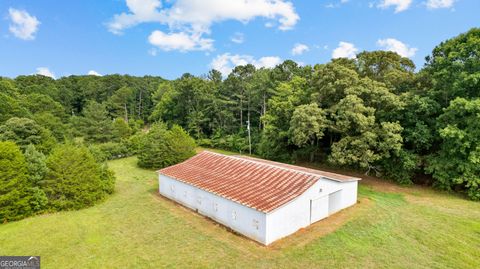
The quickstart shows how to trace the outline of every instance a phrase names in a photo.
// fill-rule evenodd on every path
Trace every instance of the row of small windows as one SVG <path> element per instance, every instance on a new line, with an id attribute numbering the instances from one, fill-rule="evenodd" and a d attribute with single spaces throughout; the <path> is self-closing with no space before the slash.
<path id="1" fill-rule="evenodd" d="M 259 221 L 255 219 L 253 219 L 252 224 L 253 222 L 253 227 L 255 227 L 258 231 L 259 227 Z M 233 220 L 237 220 L 237 214 L 235 210 L 232 210 L 232 215 L 231 215 Z M 213 205 L 213 210 L 216 212 L 218 212 L 218 203 L 214 202 Z M 202 203 L 202 198 L 200 195 L 196 200 L 199 205 L 203 204 Z M 170 189 L 172 193 L 175 193 L 175 186 L 171 184 Z M 183 195 L 186 199 L 187 197 L 187 191 L 184 191 Z"/>

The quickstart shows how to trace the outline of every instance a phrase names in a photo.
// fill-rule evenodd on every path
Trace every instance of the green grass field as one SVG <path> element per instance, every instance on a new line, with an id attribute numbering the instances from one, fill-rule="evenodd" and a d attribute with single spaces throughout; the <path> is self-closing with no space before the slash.
<path id="1" fill-rule="evenodd" d="M 102 203 L 84 210 L 37 216 L 16 222 L 0 225 L 0 255 L 41 255 L 43 268 L 271 268 L 480 268 L 480 203 L 418 187 L 401 187 L 373 179 L 364 179 L 360 187 L 358 204 L 270 246 L 265 247 L 229 232 L 225 228 L 157 195 L 156 172 L 136 168 L 136 158 L 128 158 L 109 162 L 117 177 L 116 193 Z"/>

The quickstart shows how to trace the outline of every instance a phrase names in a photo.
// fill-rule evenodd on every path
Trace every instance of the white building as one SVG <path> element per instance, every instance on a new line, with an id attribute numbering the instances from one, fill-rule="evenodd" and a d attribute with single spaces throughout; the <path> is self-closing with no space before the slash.
<path id="1" fill-rule="evenodd" d="M 342 175 L 249 157 L 237 156 L 229 156 L 205 151 L 181 163 L 159 170 L 159 193 L 218 222 L 247 237 L 266 245 L 291 234 L 340 210 L 355 204 L 357 200 L 357 184 L 360 179 Z"/>

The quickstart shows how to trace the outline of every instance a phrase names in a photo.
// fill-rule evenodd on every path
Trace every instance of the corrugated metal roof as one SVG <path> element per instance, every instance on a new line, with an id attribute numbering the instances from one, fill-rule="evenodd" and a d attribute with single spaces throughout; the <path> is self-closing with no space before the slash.
<path id="1" fill-rule="evenodd" d="M 253 158 L 236 156 L 230 156 L 204 151 L 181 163 L 157 171 L 162 174 L 244 205 L 266 213 L 278 208 L 299 196 L 314 184 L 322 177 L 338 181 L 350 181 L 359 179 L 336 174 L 290 165 Z"/>
<path id="2" fill-rule="evenodd" d="M 236 157 L 244 159 L 263 163 L 280 167 L 287 169 L 291 169 L 297 171 L 299 171 L 312 174 L 317 175 L 323 178 L 341 182 L 356 181 L 361 180 L 361 178 L 354 177 L 323 171 L 305 167 L 293 165 L 267 160 L 251 157 L 238 155 Z"/>

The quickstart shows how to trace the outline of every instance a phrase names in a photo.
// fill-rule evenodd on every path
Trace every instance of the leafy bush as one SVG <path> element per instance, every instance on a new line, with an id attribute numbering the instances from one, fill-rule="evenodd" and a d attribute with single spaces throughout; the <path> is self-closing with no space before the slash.
<path id="1" fill-rule="evenodd" d="M 203 138 L 201 139 L 197 139 L 196 142 L 197 145 L 203 147 L 212 148 L 214 145 L 212 140 L 210 139 Z"/>
<path id="2" fill-rule="evenodd" d="M 113 191 L 114 178 L 107 168 L 100 166 L 95 160 L 93 156 L 87 148 L 82 146 L 62 145 L 55 148 L 47 159 L 47 163 L 48 171 L 45 182 L 42 186 L 49 200 L 49 204 L 51 208 L 59 210 L 78 209 L 93 205 L 96 202 L 102 199 L 108 193 Z"/>
<path id="3" fill-rule="evenodd" d="M 108 159 L 109 161 L 108 155 L 109 154 L 105 152 L 97 145 L 99 144 L 92 144 L 94 145 L 89 145 L 88 148 L 90 152 L 96 161 L 96 162 L 101 163 L 106 162 Z M 81 143 L 80 145 L 82 145 Z"/>
<path id="4" fill-rule="evenodd" d="M 30 205 L 32 209 L 34 212 L 39 213 L 47 209 L 48 203 L 48 199 L 45 193 L 41 188 L 37 187 L 32 187 L 30 190 L 32 197 L 30 201 Z"/>
<path id="5" fill-rule="evenodd" d="M 132 155 L 123 141 L 118 143 L 113 142 L 109 142 L 100 144 L 95 144 L 90 146 L 89 148 L 94 156 L 96 160 L 102 162 L 102 161 L 115 159 L 127 157 Z"/>
<path id="6" fill-rule="evenodd" d="M 180 126 L 174 125 L 169 131 L 163 123 L 159 123 L 153 125 L 143 142 L 140 149 L 138 165 L 144 168 L 161 168 L 178 163 L 187 159 L 195 154 L 195 142 Z"/>
<path id="7" fill-rule="evenodd" d="M 135 119 L 137 120 L 129 120 L 128 124 L 132 131 L 132 133 L 134 133 L 138 132 L 144 127 L 145 123 L 144 121 L 140 119 Z"/>
<path id="8" fill-rule="evenodd" d="M 113 172 L 108 167 L 107 163 L 104 163 L 99 166 L 100 168 L 100 175 L 101 183 L 101 188 L 104 192 L 108 194 L 112 194 L 114 192 L 115 184 L 115 176 Z"/>
<path id="9" fill-rule="evenodd" d="M 123 142 L 127 148 L 128 152 L 132 155 L 138 154 L 143 144 L 146 137 L 146 133 L 140 132 L 137 133 L 131 136 L 127 139 L 126 140 L 122 140 L 122 144 Z"/>
<path id="10" fill-rule="evenodd" d="M 249 148 L 248 143 L 248 138 L 242 136 L 242 135 L 238 134 L 234 134 L 226 135 L 220 133 L 216 133 L 212 140 L 212 145 L 217 148 L 239 152 L 248 152 Z"/>

